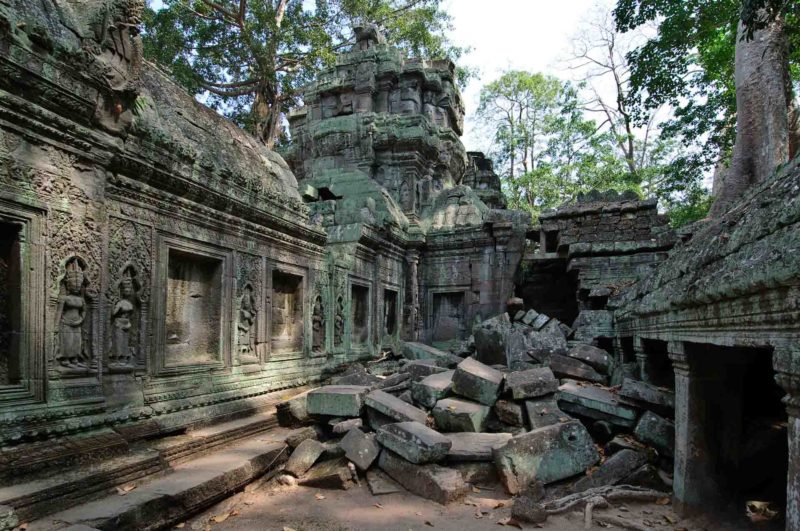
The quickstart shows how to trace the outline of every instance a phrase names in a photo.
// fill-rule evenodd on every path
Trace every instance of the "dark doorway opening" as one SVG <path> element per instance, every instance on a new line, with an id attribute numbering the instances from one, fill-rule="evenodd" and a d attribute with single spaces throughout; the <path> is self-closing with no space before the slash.
<path id="1" fill-rule="evenodd" d="M 20 355 L 21 321 L 21 266 L 20 243 L 19 238 L 20 226 L 9 223 L 0 223 L 0 385 L 16 385 L 21 382 L 22 374 Z"/>

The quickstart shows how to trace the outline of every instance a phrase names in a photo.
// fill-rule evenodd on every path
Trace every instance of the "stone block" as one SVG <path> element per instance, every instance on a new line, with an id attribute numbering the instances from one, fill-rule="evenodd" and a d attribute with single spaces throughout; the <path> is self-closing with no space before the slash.
<path id="1" fill-rule="evenodd" d="M 490 411 L 489 407 L 484 405 L 469 401 L 451 398 L 439 400 L 434 408 L 432 412 L 437 428 L 446 432 L 480 432 L 484 430 Z"/>
<path id="2" fill-rule="evenodd" d="M 506 389 L 510 389 L 513 399 L 518 400 L 528 398 L 534 398 L 557 392 L 559 384 L 551 369 L 547 367 L 541 367 L 528 370 L 513 372 L 506 376 Z"/>
<path id="3" fill-rule="evenodd" d="M 394 422 L 415 421 L 425 425 L 427 421 L 427 413 L 381 390 L 375 390 L 368 394 L 365 399 L 365 403 L 368 407 L 377 411 L 396 421 Z"/>
<path id="4" fill-rule="evenodd" d="M 346 490 L 352 487 L 354 483 L 351 471 L 347 464 L 347 459 L 343 457 L 320 462 L 310 469 L 306 475 L 298 481 L 299 485 L 311 487 L 333 489 L 339 489 Z"/>
<path id="5" fill-rule="evenodd" d="M 405 358 L 412 360 L 418 360 L 431 359 L 435 360 L 437 365 L 444 368 L 452 368 L 461 359 L 456 356 L 431 346 L 415 342 L 403 342 L 402 353 Z"/>
<path id="6" fill-rule="evenodd" d="M 663 492 L 672 492 L 672 480 L 655 466 L 649 463 L 642 466 L 621 480 L 620 484 L 636 486 L 655 490 Z"/>
<path id="7" fill-rule="evenodd" d="M 675 426 L 673 422 L 658 415 L 650 411 L 646 411 L 641 417 L 636 425 L 634 432 L 635 437 L 640 441 L 655 448 L 660 454 L 672 457 L 674 456 L 675 432 Z"/>
<path id="8" fill-rule="evenodd" d="M 567 353 L 568 357 L 579 360 L 603 374 L 609 374 L 611 367 L 611 358 L 608 353 L 604 350 L 594 346 L 586 344 L 578 344 L 570 349 Z"/>
<path id="9" fill-rule="evenodd" d="M 379 469 L 374 469 L 367 471 L 366 476 L 367 483 L 371 493 L 375 496 L 395 493 L 404 491 L 402 487 L 385 473 Z"/>
<path id="10" fill-rule="evenodd" d="M 542 329 L 550 321 L 550 317 L 544 314 L 537 314 L 533 321 L 529 325 L 537 331 Z"/>
<path id="11" fill-rule="evenodd" d="M 365 408 L 366 414 L 367 423 L 368 427 L 374 431 L 377 431 L 379 428 L 388 424 L 392 424 L 397 422 L 396 420 L 375 410 L 371 408 Z"/>
<path id="12" fill-rule="evenodd" d="M 493 457 L 502 482 L 509 493 L 516 494 L 522 491 L 530 484 L 535 481 L 547 484 L 581 473 L 598 462 L 600 457 L 592 439 L 584 426 L 577 419 L 567 422 L 544 427 L 512 438 L 504 446 L 494 449 Z"/>
<path id="13" fill-rule="evenodd" d="M 376 376 L 368 372 L 365 367 L 359 364 L 353 364 L 340 374 L 331 378 L 331 385 L 354 385 L 367 387 L 371 387 L 380 383 L 382 380 Z"/>
<path id="14" fill-rule="evenodd" d="M 360 417 L 364 402 L 364 398 L 368 391 L 368 388 L 363 386 L 337 385 L 329 385 L 310 391 L 307 397 L 307 405 L 308 413 L 314 415 L 327 415 L 337 417 Z"/>
<path id="15" fill-rule="evenodd" d="M 13 508 L 5 505 L 0 505 L 0 531 L 10 531 L 15 528 L 19 525 L 19 519 L 15 513 Z"/>
<path id="16" fill-rule="evenodd" d="M 460 472 L 465 482 L 472 484 L 489 484 L 496 483 L 499 479 L 496 468 L 493 462 L 483 461 L 470 461 L 468 462 L 448 462 L 448 467 L 456 470 Z"/>
<path id="17" fill-rule="evenodd" d="M 542 524 L 547 520 L 548 516 L 543 503 L 531 496 L 523 494 L 514 498 L 511 510 L 511 517 L 520 522 L 536 524 Z"/>
<path id="18" fill-rule="evenodd" d="M 511 434 L 505 433 L 485 433 L 464 432 L 460 433 L 448 433 L 444 436 L 450 441 L 451 445 L 447 457 L 448 461 L 491 461 L 493 458 L 492 453 L 493 449 L 504 445 L 512 438 Z"/>
<path id="19" fill-rule="evenodd" d="M 502 385 L 504 377 L 503 373 L 471 358 L 466 358 L 458 365 L 453 376 L 452 389 L 454 393 L 489 406 L 493 405 L 496 401 Z"/>
<path id="20" fill-rule="evenodd" d="M 361 470 L 367 470 L 377 458 L 381 450 L 380 446 L 376 440 L 375 434 L 366 434 L 357 428 L 352 428 L 338 444 L 344 450 L 345 456 Z"/>
<path id="21" fill-rule="evenodd" d="M 617 484 L 642 466 L 647 462 L 647 457 L 645 453 L 627 449 L 614 454 L 603 462 L 591 475 L 587 475 L 576 482 L 571 489 L 575 492 L 581 492 L 590 488 Z"/>
<path id="22" fill-rule="evenodd" d="M 417 382 L 413 382 L 411 388 L 412 396 L 415 402 L 428 408 L 434 407 L 437 401 L 443 398 L 450 392 L 455 371 L 450 370 L 445 372 L 430 375 Z"/>
<path id="23" fill-rule="evenodd" d="M 307 396 L 308 392 L 304 392 L 299 395 L 285 401 L 276 404 L 276 414 L 279 425 L 285 427 L 295 427 L 311 422 L 307 408 Z"/>
<path id="24" fill-rule="evenodd" d="M 323 444 L 313 439 L 306 439 L 295 448 L 284 467 L 284 471 L 297 477 L 300 477 L 308 471 L 324 452 L 325 448 Z"/>
<path id="25" fill-rule="evenodd" d="M 506 340 L 512 329 L 508 314 L 504 313 L 484 321 L 478 325 L 473 330 L 477 359 L 484 363 L 492 364 L 499 363 L 506 364 Z"/>
<path id="26" fill-rule="evenodd" d="M 382 445 L 412 463 L 422 464 L 441 461 L 447 456 L 451 446 L 451 441 L 445 436 L 418 422 L 402 422 L 384 426 L 377 431 L 377 441 Z"/>
<path id="27" fill-rule="evenodd" d="M 558 405 L 566 412 L 598 420 L 606 421 L 615 425 L 626 428 L 631 428 L 635 425 L 639 412 L 638 407 L 626 401 L 606 388 L 585 384 L 567 379 L 559 388 L 558 397 Z"/>
<path id="28" fill-rule="evenodd" d="M 384 450 L 379 459 L 379 467 L 402 486 L 414 494 L 434 501 L 444 505 L 459 499 L 466 494 L 467 486 L 462 476 L 458 471 L 435 464 L 418 465 L 409 462 L 388 450 Z"/>
<path id="29" fill-rule="evenodd" d="M 299 429 L 293 430 L 286 438 L 286 444 L 293 449 L 298 447 L 302 442 L 308 439 L 312 439 L 317 440 L 319 437 L 319 433 L 315 427 L 311 426 L 307 426 Z"/>
<path id="30" fill-rule="evenodd" d="M 559 355 L 552 355 L 549 361 L 549 365 L 554 374 L 560 378 L 570 378 L 604 384 L 607 382 L 607 378 L 596 371 L 589 365 L 579 360 L 567 356 Z"/>
<path id="31" fill-rule="evenodd" d="M 424 359 L 420 360 L 414 360 L 406 363 L 401 370 L 409 374 L 412 380 L 417 381 L 433 374 L 440 373 L 448 370 L 437 365 L 435 359 Z"/>
<path id="32" fill-rule="evenodd" d="M 526 325 L 531 326 L 532 324 L 539 315 L 537 311 L 533 309 L 527 311 L 520 321 Z"/>
<path id="33" fill-rule="evenodd" d="M 349 431 L 354 428 L 363 428 L 363 420 L 360 418 L 353 418 L 344 420 L 338 419 L 332 420 L 329 424 L 334 434 L 345 434 Z"/>
<path id="34" fill-rule="evenodd" d="M 523 406 L 518 403 L 506 400 L 498 400 L 493 407 L 496 415 L 500 421 L 511 426 L 524 427 L 525 425 L 525 414 Z"/>
<path id="35" fill-rule="evenodd" d="M 674 410 L 675 404 L 674 393 L 668 389 L 662 388 L 646 383 L 642 381 L 629 378 L 625 378 L 619 392 L 619 395 L 629 400 L 663 410 Z"/>
<path id="36" fill-rule="evenodd" d="M 571 420 L 571 417 L 560 409 L 554 395 L 525 401 L 525 406 L 529 425 L 531 430 L 533 430 L 547 426 Z"/>

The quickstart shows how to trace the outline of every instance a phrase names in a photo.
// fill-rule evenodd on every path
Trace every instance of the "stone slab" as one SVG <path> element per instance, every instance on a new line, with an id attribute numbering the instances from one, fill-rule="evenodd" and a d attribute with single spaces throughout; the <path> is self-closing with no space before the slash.
<path id="1" fill-rule="evenodd" d="M 380 446 L 377 442 L 374 434 L 366 434 L 358 428 L 353 428 L 345 435 L 339 443 L 339 446 L 344 450 L 345 456 L 361 470 L 367 470 L 377 458 L 381 450 Z"/>
<path id="2" fill-rule="evenodd" d="M 319 433 L 315 426 L 308 426 L 291 431 L 286 438 L 286 443 L 293 449 L 298 447 L 303 442 L 308 439 L 312 439 L 317 440 L 319 437 Z"/>
<path id="3" fill-rule="evenodd" d="M 447 457 L 448 461 L 491 461 L 493 458 L 492 453 L 493 449 L 505 445 L 513 436 L 507 433 L 484 433 L 462 432 L 460 433 L 448 433 L 445 435 L 451 444 Z"/>
<path id="4" fill-rule="evenodd" d="M 435 464 L 418 465 L 409 462 L 388 450 L 384 450 L 381 454 L 379 461 L 380 468 L 401 485 L 412 493 L 444 505 L 460 499 L 466 494 L 467 486 L 462 476 L 458 471 Z"/>
<path id="5" fill-rule="evenodd" d="M 549 365 L 554 374 L 560 378 L 569 378 L 604 384 L 607 382 L 607 378 L 599 373 L 589 365 L 577 359 L 562 355 L 556 354 L 550 357 Z"/>
<path id="6" fill-rule="evenodd" d="M 460 472 L 465 482 L 472 484 L 492 484 L 499 481 L 497 470 L 493 462 L 483 461 L 471 461 L 467 462 L 448 462 L 448 467 L 456 470 Z"/>
<path id="7" fill-rule="evenodd" d="M 518 400 L 529 398 L 534 398 L 557 392 L 559 384 L 552 371 L 549 367 L 542 367 L 527 370 L 512 372 L 506 376 L 506 389 L 510 390 L 513 399 Z"/>
<path id="8" fill-rule="evenodd" d="M 404 490 L 401 486 L 390 477 L 386 473 L 379 469 L 374 469 L 367 471 L 366 476 L 367 483 L 371 493 L 375 496 L 396 493 Z"/>
<path id="9" fill-rule="evenodd" d="M 431 346 L 416 342 L 403 342 L 402 353 L 405 358 L 412 360 L 418 360 L 431 359 L 436 360 L 437 365 L 444 368 L 452 368 L 458 362 L 459 358 L 449 353 Z"/>
<path id="10" fill-rule="evenodd" d="M 285 465 L 284 471 L 296 477 L 300 477 L 307 472 L 325 451 L 325 446 L 321 443 L 312 439 L 306 439 L 295 448 Z"/>
<path id="11" fill-rule="evenodd" d="M 599 461 L 600 456 L 586 428 L 577 419 L 565 423 L 555 424 L 513 437 L 503 446 L 493 450 L 493 458 L 503 484 L 509 493 L 518 494 L 534 481 L 547 484 L 582 473 Z"/>
<path id="12" fill-rule="evenodd" d="M 452 391 L 456 394 L 471 399 L 486 405 L 491 406 L 495 403 L 502 386 L 504 377 L 503 373 L 471 358 L 467 358 L 457 365 L 453 376 Z"/>
<path id="13" fill-rule="evenodd" d="M 381 390 L 375 390 L 368 394 L 365 399 L 365 404 L 369 407 L 393 419 L 397 422 L 415 421 L 425 425 L 427 421 L 427 413 L 400 399 Z"/>
<path id="14" fill-rule="evenodd" d="M 349 431 L 354 428 L 363 428 L 363 420 L 360 418 L 351 418 L 353 419 L 339 420 L 340 419 L 333 420 L 329 423 L 334 434 L 345 434 Z"/>
<path id="15" fill-rule="evenodd" d="M 572 417 L 560 409 L 554 395 L 546 397 L 542 397 L 525 401 L 525 406 L 529 425 L 531 430 L 533 430 L 571 420 Z"/>
<path id="16" fill-rule="evenodd" d="M 571 489 L 575 492 L 581 492 L 594 487 L 598 487 L 606 485 L 615 485 L 631 474 L 642 466 L 647 462 L 647 457 L 645 453 L 626 449 L 612 455 L 601 464 L 593 473 L 582 478 L 575 483 Z"/>
<path id="17" fill-rule="evenodd" d="M 434 407 L 437 401 L 443 398 L 450 392 L 455 371 L 449 369 L 448 371 L 428 376 L 417 382 L 413 382 L 411 386 L 412 397 L 416 403 L 428 408 Z"/>
<path id="18" fill-rule="evenodd" d="M 421 464 L 440 461 L 444 459 L 451 447 L 451 440 L 443 435 L 418 422 L 402 422 L 384 426 L 377 431 L 377 441 L 382 445 L 412 463 Z"/>
<path id="19" fill-rule="evenodd" d="M 307 395 L 310 390 L 285 401 L 276 404 L 276 412 L 279 425 L 287 427 L 295 427 L 307 423 L 311 421 L 307 408 Z"/>
<path id="20" fill-rule="evenodd" d="M 347 458 L 341 457 L 320 462 L 310 469 L 308 473 L 298 481 L 298 485 L 320 488 L 348 490 L 354 485 L 352 474 L 347 464 Z"/>
<path id="21" fill-rule="evenodd" d="M 498 400 L 494 406 L 494 411 L 496 415 L 501 422 L 512 426 L 521 427 L 525 427 L 525 413 L 523 405 L 509 400 Z"/>
<path id="22" fill-rule="evenodd" d="M 604 350 L 594 346 L 586 344 L 579 344 L 574 346 L 567 352 L 567 356 L 585 363 L 602 374 L 609 374 L 611 367 L 611 358 L 608 353 Z"/>
<path id="23" fill-rule="evenodd" d="M 559 405 L 564 411 L 588 417 L 597 420 L 607 421 L 620 427 L 629 428 L 634 426 L 639 413 L 639 408 L 623 399 L 606 388 L 583 384 L 575 381 L 567 380 L 559 387 L 558 398 Z"/>
<path id="24" fill-rule="evenodd" d="M 452 398 L 449 398 L 438 401 L 432 412 L 437 428 L 446 432 L 482 432 L 485 427 L 487 419 L 491 410 L 488 406 L 465 400 Z"/>
<path id="25" fill-rule="evenodd" d="M 416 381 L 431 375 L 447 371 L 448 369 L 438 366 L 435 359 L 422 359 L 420 360 L 414 360 L 409 362 L 403 366 L 402 370 L 410 375 L 412 379 Z"/>
<path id="26" fill-rule="evenodd" d="M 329 385 L 310 391 L 307 396 L 307 405 L 308 413 L 314 415 L 327 415 L 337 417 L 357 417 L 361 415 L 365 397 L 368 391 L 368 387 L 361 386 L 341 385 Z"/>
<path id="27" fill-rule="evenodd" d="M 655 386 L 642 381 L 629 378 L 625 378 L 618 394 L 626 399 L 645 404 L 651 407 L 655 407 L 665 410 L 674 410 L 675 406 L 674 392 L 667 389 Z"/>

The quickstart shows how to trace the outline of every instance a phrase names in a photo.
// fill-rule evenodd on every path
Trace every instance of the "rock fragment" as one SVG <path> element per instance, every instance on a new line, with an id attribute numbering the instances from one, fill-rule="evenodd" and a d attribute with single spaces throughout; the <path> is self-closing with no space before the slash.
<path id="1" fill-rule="evenodd" d="M 375 390 L 368 394 L 365 399 L 365 403 L 369 408 L 373 409 L 397 422 L 415 421 L 425 425 L 427 420 L 427 413 L 407 403 L 392 395 L 380 390 Z"/>
<path id="2" fill-rule="evenodd" d="M 418 422 L 402 422 L 384 426 L 377 431 L 377 441 L 382 445 L 400 456 L 413 463 L 422 464 L 441 461 L 447 456 L 451 446 L 451 441 L 443 435 Z"/>
<path id="3" fill-rule="evenodd" d="M 489 406 L 495 403 L 503 382 L 504 375 L 499 371 L 471 358 L 466 358 L 456 367 L 452 382 L 452 389 L 454 393 Z"/>
<path id="4" fill-rule="evenodd" d="M 375 434 L 366 434 L 357 428 L 352 428 L 338 444 L 344 450 L 346 458 L 354 463 L 360 470 L 364 471 L 368 469 L 377 458 L 381 450 L 380 446 L 376 441 Z"/>
<path id="5" fill-rule="evenodd" d="M 506 388 L 510 390 L 514 400 L 538 397 L 557 392 L 559 384 L 552 371 L 549 367 L 542 367 L 528 370 L 518 371 L 509 373 L 506 377 Z"/>
<path id="6" fill-rule="evenodd" d="M 306 473 L 326 450 L 323 444 L 313 439 L 306 439 L 295 448 L 284 467 L 285 472 L 293 475 L 299 477 Z"/>
<path id="7" fill-rule="evenodd" d="M 554 355 L 550 357 L 549 365 L 554 374 L 560 378 L 569 378 L 605 384 L 608 379 L 599 373 L 587 364 L 581 361 L 567 356 L 559 355 Z"/>
<path id="8" fill-rule="evenodd" d="M 375 496 L 400 492 L 404 489 L 386 474 L 386 473 L 379 469 L 372 469 L 366 472 L 367 483 L 371 493 Z"/>
<path id="9" fill-rule="evenodd" d="M 610 457 L 596 470 L 593 473 L 582 478 L 573 485 L 573 492 L 581 492 L 590 488 L 608 485 L 615 485 L 631 474 L 642 466 L 647 462 L 647 456 L 642 452 L 626 449 L 615 454 Z"/>
<path id="10" fill-rule="evenodd" d="M 312 467 L 307 474 L 298 481 L 298 485 L 321 488 L 338 489 L 346 490 L 353 486 L 352 474 L 347 464 L 347 458 L 341 457 L 321 462 Z"/>
<path id="11" fill-rule="evenodd" d="M 450 392 L 455 371 L 450 370 L 448 371 L 428 376 L 419 381 L 412 384 L 411 389 L 412 396 L 415 402 L 429 408 L 434 407 L 437 401 L 444 397 Z"/>
<path id="12" fill-rule="evenodd" d="M 356 417 L 360 416 L 368 388 L 363 386 L 347 385 L 329 385 L 310 391 L 307 397 L 307 405 L 308 413 L 314 415 L 327 415 L 337 417 Z"/>
<path id="13" fill-rule="evenodd" d="M 609 374 L 611 362 L 611 358 L 608 353 L 604 350 L 594 346 L 586 344 L 580 344 L 573 347 L 568 351 L 567 356 L 585 363 L 594 369 L 604 374 Z"/>
<path id="14" fill-rule="evenodd" d="M 641 417 L 634 430 L 634 435 L 638 440 L 655 448 L 660 454 L 672 457 L 674 456 L 675 426 L 673 422 L 658 415 L 650 411 L 646 411 Z"/>
<path id="15" fill-rule="evenodd" d="M 504 400 L 498 400 L 494 406 L 495 413 L 500 421 L 511 426 L 524 427 L 525 425 L 525 415 L 523 406 L 520 404 L 512 401 Z"/>
<path id="16" fill-rule="evenodd" d="M 483 432 L 486 425 L 487 418 L 490 412 L 490 408 L 484 405 L 469 401 L 451 398 L 439 400 L 434 408 L 432 412 L 436 425 L 441 431 L 450 432 Z"/>
<path id="17" fill-rule="evenodd" d="M 350 419 L 342 420 L 338 419 L 330 422 L 331 427 L 334 434 L 344 434 L 354 428 L 362 428 L 363 424 L 363 420 L 360 418 L 354 418 Z"/>
<path id="18" fill-rule="evenodd" d="M 389 450 L 384 450 L 379 459 L 380 468 L 406 489 L 419 496 L 430 499 L 443 505 L 454 501 L 464 496 L 467 488 L 462 476 L 458 471 L 449 468 L 434 464 L 419 465 L 411 463 Z"/>

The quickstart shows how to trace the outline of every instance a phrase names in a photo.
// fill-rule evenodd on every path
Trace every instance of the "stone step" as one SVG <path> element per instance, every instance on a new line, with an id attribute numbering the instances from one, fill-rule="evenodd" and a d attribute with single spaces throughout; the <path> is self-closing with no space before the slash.
<path id="1" fill-rule="evenodd" d="M 102 497 L 119 486 L 136 484 L 157 475 L 168 473 L 174 466 L 228 446 L 248 437 L 258 435 L 263 439 L 263 433 L 277 426 L 274 410 L 198 429 L 185 434 L 159 439 L 148 444 L 140 443 L 126 454 L 101 461 L 87 463 L 70 467 L 57 473 L 0 488 L 0 505 L 11 506 L 22 521 L 43 517 L 54 512 Z"/>
<path id="2" fill-rule="evenodd" d="M 237 491 L 262 475 L 279 466 L 288 456 L 288 446 L 280 439 L 286 436 L 289 430 L 279 428 L 270 433 L 267 439 L 263 433 L 242 440 L 228 447 L 174 467 L 168 474 L 145 482 L 123 495 L 113 493 L 103 498 L 70 508 L 29 523 L 27 530 L 32 531 L 50 531 L 72 525 L 83 525 L 99 529 L 130 530 L 153 530 L 175 525 Z"/>

